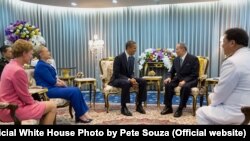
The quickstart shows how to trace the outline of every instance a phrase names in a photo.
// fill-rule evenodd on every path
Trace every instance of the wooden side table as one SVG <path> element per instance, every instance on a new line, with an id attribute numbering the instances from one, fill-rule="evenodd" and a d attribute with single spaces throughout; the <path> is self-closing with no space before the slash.
<path id="1" fill-rule="evenodd" d="M 89 85 L 90 89 L 89 87 L 90 91 L 89 89 L 90 97 L 90 106 L 91 108 L 92 94 L 92 90 L 95 92 L 94 93 L 94 101 L 93 99 L 94 108 L 95 110 L 95 105 L 96 91 L 96 79 L 94 78 L 75 78 L 74 81 L 74 85 L 78 87 L 80 90 L 81 88 L 81 86 L 85 84 L 85 85 Z M 92 88 L 92 84 L 93 85 L 93 89 Z"/>
<path id="2" fill-rule="evenodd" d="M 162 80 L 162 76 L 143 76 L 145 77 L 141 77 L 146 80 L 148 85 L 156 85 L 157 93 L 157 107 L 160 108 L 160 84 Z"/>
<path id="3" fill-rule="evenodd" d="M 75 77 L 76 76 L 69 76 L 65 77 L 63 76 L 59 76 L 59 80 L 60 79 L 66 82 L 68 84 L 66 85 L 73 86 L 74 81 Z"/>
<path id="4" fill-rule="evenodd" d="M 31 88 L 29 89 L 28 90 L 31 95 L 38 94 L 40 98 L 44 101 L 49 101 L 49 98 L 47 96 L 48 89 L 39 89 L 33 88 L 35 89 Z"/>
<path id="5" fill-rule="evenodd" d="M 218 85 L 219 79 L 220 78 L 216 77 L 214 78 L 207 78 L 205 81 L 205 91 L 207 103 L 207 106 L 209 104 L 208 95 L 208 89 L 209 85 L 211 85 L 213 90 L 213 88 L 214 88 L 217 83 Z"/>

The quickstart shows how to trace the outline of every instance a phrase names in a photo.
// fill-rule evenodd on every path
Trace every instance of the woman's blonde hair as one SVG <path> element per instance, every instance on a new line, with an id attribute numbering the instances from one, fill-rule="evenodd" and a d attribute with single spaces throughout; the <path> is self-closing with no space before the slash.
<path id="1" fill-rule="evenodd" d="M 32 50 L 33 48 L 32 44 L 31 43 L 27 41 L 22 39 L 18 39 L 12 46 L 12 53 L 14 58 L 16 58 L 22 56 L 25 51 L 26 53 Z"/>

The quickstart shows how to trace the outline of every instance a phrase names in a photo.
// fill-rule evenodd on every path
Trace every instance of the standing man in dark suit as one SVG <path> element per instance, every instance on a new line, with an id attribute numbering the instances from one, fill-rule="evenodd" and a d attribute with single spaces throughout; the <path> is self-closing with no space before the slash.
<path id="1" fill-rule="evenodd" d="M 128 109 L 126 105 L 126 103 L 130 103 L 130 87 L 139 87 L 139 92 L 137 96 L 136 107 L 136 111 L 140 113 L 145 114 L 146 113 L 142 106 L 142 102 L 147 100 L 147 92 L 146 88 L 147 84 L 145 80 L 140 78 L 135 78 L 134 73 L 134 65 L 135 59 L 133 55 L 135 54 L 137 47 L 136 42 L 132 41 L 128 41 L 126 44 L 126 51 L 121 54 L 115 57 L 113 68 L 113 74 L 109 83 L 109 85 L 116 87 L 118 87 L 122 89 L 121 98 L 121 113 L 126 116 L 132 116 L 132 114 Z"/>
<path id="2" fill-rule="evenodd" d="M 2 57 L 0 60 L 0 77 L 1 79 L 1 75 L 4 68 L 6 64 L 7 65 L 9 62 L 13 57 L 12 53 L 12 49 L 11 46 L 5 45 L 3 45 L 0 49 Z"/>
<path id="3" fill-rule="evenodd" d="M 199 73 L 199 62 L 197 57 L 189 54 L 188 52 L 187 54 L 187 48 L 184 43 L 178 43 L 176 47 L 176 52 L 178 57 L 174 59 L 172 68 L 168 74 L 167 78 L 164 80 L 165 86 L 165 91 L 164 102 L 165 106 L 161 113 L 163 115 L 171 113 L 173 113 L 172 104 L 172 100 L 174 93 L 175 95 L 174 88 L 178 86 L 182 87 L 181 88 L 180 93 L 180 101 L 179 106 L 177 110 L 174 115 L 174 117 L 179 117 L 182 115 L 182 111 L 185 106 L 186 108 L 186 104 L 189 96 L 191 92 L 191 88 L 197 86 Z"/>

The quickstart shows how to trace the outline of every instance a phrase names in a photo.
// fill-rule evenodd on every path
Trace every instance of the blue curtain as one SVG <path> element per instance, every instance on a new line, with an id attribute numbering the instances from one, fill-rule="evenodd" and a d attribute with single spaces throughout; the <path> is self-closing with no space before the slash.
<path id="1" fill-rule="evenodd" d="M 16 0 L 10 0 L 6 1 L 0 0 L 0 46 L 4 41 L 4 30 L 9 24 L 18 20 L 25 20 L 32 24 L 39 26 L 50 50 L 57 63 L 58 67 L 74 66 L 78 67 L 71 73 L 74 74 L 78 71 L 84 72 L 85 76 L 99 78 L 99 74 L 94 73 L 99 69 L 95 60 L 95 56 L 90 53 L 88 46 L 88 40 L 92 39 L 94 34 L 98 35 L 99 39 L 103 39 L 105 43 L 105 47 L 103 57 L 115 56 L 124 51 L 126 41 L 133 40 L 137 42 L 138 46 L 137 57 L 147 48 L 174 48 L 178 42 L 185 42 L 190 53 L 196 55 L 208 56 L 210 58 L 209 77 L 218 76 L 221 62 L 224 56 L 222 51 L 219 46 L 219 40 L 225 30 L 231 27 L 240 27 L 246 29 L 250 34 L 250 13 L 250 1 L 246 0 L 239 0 L 235 1 L 231 0 L 224 1 L 181 4 L 130 7 L 116 8 L 94 9 L 84 9 L 56 7 L 32 4 Z M 139 74 L 138 65 L 135 70 L 137 75 Z"/>

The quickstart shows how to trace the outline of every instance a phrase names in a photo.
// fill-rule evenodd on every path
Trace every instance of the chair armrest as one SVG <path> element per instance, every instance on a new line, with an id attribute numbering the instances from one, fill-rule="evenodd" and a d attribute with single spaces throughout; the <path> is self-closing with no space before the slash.
<path id="1" fill-rule="evenodd" d="M 0 109 L 9 109 L 10 110 L 10 114 L 12 118 L 14 121 L 15 125 L 21 125 L 21 121 L 17 118 L 15 114 L 16 110 L 18 107 L 18 105 L 13 104 L 5 102 L 0 102 Z"/>
<path id="2" fill-rule="evenodd" d="M 105 78 L 105 76 L 104 75 L 100 75 L 100 77 L 103 81 Z"/>
<path id="3" fill-rule="evenodd" d="M 250 106 L 245 106 L 241 108 L 242 113 L 245 115 L 245 119 L 242 124 L 244 125 L 248 125 L 248 124 L 250 120 Z"/>
<path id="4" fill-rule="evenodd" d="M 30 86 L 29 89 L 43 89 L 43 87 L 41 86 Z"/>
<path id="5" fill-rule="evenodd" d="M 205 81 L 203 80 L 207 79 L 207 75 L 203 75 L 198 78 L 200 82 L 201 81 Z"/>

